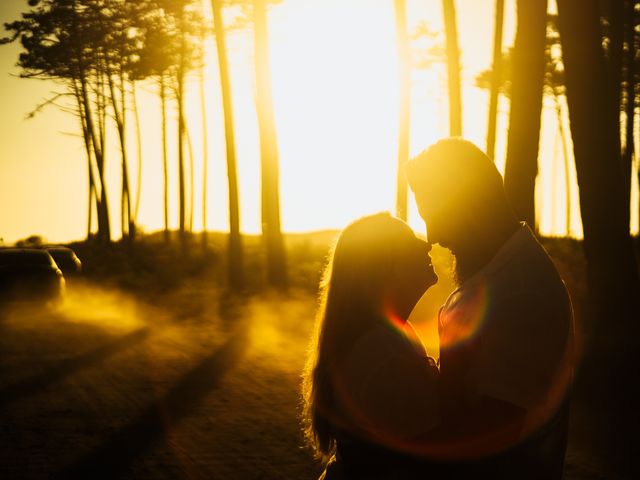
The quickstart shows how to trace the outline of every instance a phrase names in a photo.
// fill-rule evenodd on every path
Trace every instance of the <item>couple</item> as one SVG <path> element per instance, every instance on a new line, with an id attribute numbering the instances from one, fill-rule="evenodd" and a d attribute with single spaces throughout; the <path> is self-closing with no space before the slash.
<path id="1" fill-rule="evenodd" d="M 429 244 L 417 238 L 407 224 L 385 213 L 365 217 L 349 225 L 339 236 L 325 274 L 320 307 L 303 384 L 305 434 L 318 455 L 327 462 L 323 479 L 486 478 L 561 479 L 567 438 L 569 394 L 572 371 L 573 320 L 569 295 L 551 260 L 526 224 L 518 222 L 506 200 L 501 176 L 490 159 L 472 143 L 452 137 L 438 142 L 406 165 L 408 180 L 427 228 Z M 430 358 L 407 319 L 423 293 L 438 281 L 429 257 L 430 243 L 449 248 L 455 257 L 456 288 L 439 312 L 440 361 Z"/>

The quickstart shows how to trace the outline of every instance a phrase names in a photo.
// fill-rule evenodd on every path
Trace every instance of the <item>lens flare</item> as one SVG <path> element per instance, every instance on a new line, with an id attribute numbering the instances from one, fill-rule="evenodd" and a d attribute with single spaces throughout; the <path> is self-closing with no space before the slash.
<path id="1" fill-rule="evenodd" d="M 445 462 L 477 458 L 497 454 L 536 438 L 537 432 L 544 432 L 548 425 L 552 425 L 568 413 L 568 395 L 571 383 L 575 358 L 573 344 L 569 341 L 553 375 L 539 393 L 539 401 L 527 411 L 524 424 L 514 422 L 498 424 L 493 428 L 457 437 L 439 426 L 413 437 L 388 430 L 369 413 L 359 397 L 360 393 L 354 385 L 363 383 L 354 381 L 353 372 L 349 373 L 342 365 L 333 365 L 328 372 L 334 390 L 333 405 L 319 405 L 321 412 L 345 433 L 368 444 L 385 446 L 395 451 L 425 459 Z M 496 303 L 489 287 L 480 281 L 473 295 L 465 295 L 463 300 L 455 291 L 447 302 L 448 307 L 457 306 L 448 312 L 443 311 L 440 320 L 442 349 L 450 351 L 468 346 L 479 338 Z M 421 342 L 411 326 L 388 309 L 385 313 L 385 326 L 392 332 L 407 338 L 412 342 Z M 375 370 L 376 361 L 381 362 L 382 351 L 374 351 L 365 360 L 361 359 L 359 367 L 362 375 L 366 376 Z M 398 411 L 398 418 L 407 413 Z"/>
<path id="2" fill-rule="evenodd" d="M 466 344 L 476 338 L 491 310 L 492 303 L 491 300 L 490 290 L 485 283 L 481 282 L 475 290 L 472 295 L 464 295 L 464 305 L 462 302 L 462 295 L 457 291 L 452 294 L 443 308 L 440 317 L 440 346 L 443 350 Z M 455 304 L 455 309 L 448 309 Z"/>

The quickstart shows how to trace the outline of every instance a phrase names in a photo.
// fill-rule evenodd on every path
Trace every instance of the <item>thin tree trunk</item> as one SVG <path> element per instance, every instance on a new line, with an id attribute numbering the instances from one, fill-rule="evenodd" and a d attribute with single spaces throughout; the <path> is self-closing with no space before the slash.
<path id="1" fill-rule="evenodd" d="M 624 16 L 624 0 L 605 0 L 605 4 L 608 8 L 609 32 L 609 45 L 606 57 L 606 62 L 609 78 L 608 82 L 609 88 L 607 92 L 612 96 L 607 103 L 610 117 L 610 121 L 620 126 L 622 92 L 623 68 L 624 54 L 623 56 L 625 29 L 624 26 L 625 21 Z M 618 150 L 622 155 L 621 138 L 619 134 L 617 138 Z"/>
<path id="2" fill-rule="evenodd" d="M 186 198 L 185 184 L 184 153 L 184 125 L 183 110 L 182 93 L 178 93 L 178 104 L 178 177 L 179 207 L 179 229 L 181 240 L 184 240 L 186 228 L 186 206 L 185 202 Z M 178 90 L 183 91 L 183 80 L 178 80 L 179 85 Z"/>
<path id="3" fill-rule="evenodd" d="M 570 170 L 568 150 L 566 133 L 564 127 L 562 108 L 559 98 L 559 93 L 554 91 L 554 98 L 555 108 L 558 125 L 558 133 L 561 140 L 563 160 L 565 185 L 565 192 L 566 198 L 565 202 L 566 210 L 566 215 L 565 234 L 569 237 L 571 229 L 571 191 Z"/>
<path id="4" fill-rule="evenodd" d="M 261 161 L 261 189 L 262 231 L 266 249 L 267 271 L 267 277 L 270 285 L 280 288 L 287 288 L 287 275 L 284 242 L 281 230 L 280 214 L 279 165 L 276 128 L 272 97 L 272 86 L 270 66 L 268 34 L 268 22 L 265 0 L 253 0 L 254 14 L 254 37 L 256 88 L 256 99 L 260 139 Z"/>
<path id="5" fill-rule="evenodd" d="M 106 155 L 106 115 L 107 117 L 105 89 L 103 74 L 99 72 L 96 82 L 96 100 L 97 110 L 98 132 L 101 152 L 104 158 Z"/>
<path id="6" fill-rule="evenodd" d="M 203 165 L 202 202 L 202 235 L 203 243 L 206 247 L 207 241 L 207 208 L 208 178 L 208 144 L 207 121 L 205 96 L 204 79 L 204 74 L 201 70 L 200 79 L 201 116 L 202 118 L 202 147 L 203 151 L 202 156 Z"/>
<path id="7" fill-rule="evenodd" d="M 487 145 L 486 150 L 487 155 L 493 160 L 495 160 L 496 127 L 497 121 L 497 110 L 502 74 L 502 45 L 503 29 L 504 7 L 504 0 L 496 0 L 495 7 L 495 20 L 494 33 L 493 56 L 491 75 L 491 83 L 488 113 Z"/>
<path id="8" fill-rule="evenodd" d="M 610 77 L 607 72 L 601 42 L 599 5 L 597 0 L 558 0 L 558 22 L 565 66 L 565 79 L 579 188 L 584 237 L 583 245 L 586 259 L 589 292 L 599 322 L 606 322 L 607 335 L 626 331 L 627 338 L 636 338 L 633 333 L 637 323 L 634 309 L 638 296 L 638 274 L 629 229 L 628 217 L 624 215 L 624 199 L 620 167 L 620 123 L 611 121 L 613 108 L 609 104 L 613 97 L 602 92 L 610 92 Z M 600 323 L 600 327 L 605 330 L 605 323 Z"/>
<path id="9" fill-rule="evenodd" d="M 108 244 L 111 240 L 108 200 L 104 171 L 104 166 L 103 145 L 97 142 L 95 129 L 92 114 L 87 83 L 88 79 L 87 70 L 84 64 L 83 55 L 73 51 L 79 60 L 77 67 L 77 81 L 74 79 L 73 83 L 75 95 L 78 100 L 79 110 L 84 112 L 83 134 L 86 130 L 85 139 L 89 139 L 93 149 L 101 185 L 100 200 L 96 194 L 98 225 L 98 238 L 101 243 Z M 91 178 L 93 171 L 90 164 L 92 152 L 88 151 L 90 183 L 92 182 Z M 72 25 L 73 34 L 77 33 L 77 26 L 75 22 Z M 72 5 L 75 11 L 75 0 Z M 100 78 L 100 70 L 96 76 Z M 101 140 L 104 140 L 104 136 L 101 136 Z M 102 113 L 98 111 L 98 116 Z M 93 182 L 95 187 L 95 178 Z"/>
<path id="10" fill-rule="evenodd" d="M 128 164 L 126 142 L 125 105 L 126 97 L 124 89 L 124 83 L 121 78 L 120 92 L 121 98 L 121 106 L 118 105 L 118 100 L 116 96 L 113 75 L 108 70 L 107 78 L 112 106 L 119 138 L 121 151 L 122 184 L 121 197 L 121 226 L 123 238 L 128 238 L 132 232 L 132 227 L 129 183 L 128 174 Z"/>
<path id="11" fill-rule="evenodd" d="M 517 216 L 537 230 L 535 211 L 535 183 L 538 171 L 538 159 L 545 60 L 545 47 L 547 16 L 547 0 L 517 0 L 517 31 L 513 56 L 511 107 L 504 181 L 506 193 Z"/>
<path id="12" fill-rule="evenodd" d="M 634 153 L 635 109 L 635 62 L 636 48 L 635 50 L 634 0 L 626 0 L 624 6 L 625 10 L 624 15 L 625 20 L 624 31 L 624 41 L 626 46 L 625 65 L 625 116 L 626 123 L 625 128 L 625 145 L 621 159 L 621 166 L 623 186 L 623 204 L 625 209 L 624 216 L 630 219 L 631 215 L 631 183 Z"/>
<path id="13" fill-rule="evenodd" d="M 181 35 L 180 63 L 177 74 L 177 92 L 178 114 L 178 171 L 179 193 L 179 228 L 181 243 L 185 240 L 186 219 L 185 200 L 186 196 L 185 187 L 184 156 L 184 137 L 185 133 L 184 116 L 184 94 L 186 43 L 184 31 Z"/>
<path id="14" fill-rule="evenodd" d="M 83 141 L 87 158 L 88 180 L 89 178 L 88 186 L 87 241 L 91 240 L 92 219 L 93 201 L 95 197 L 96 204 L 96 211 L 98 211 L 99 200 L 95 188 L 95 182 L 92 163 L 91 142 L 88 132 L 86 121 L 86 116 L 84 111 L 82 99 L 76 80 L 74 78 L 73 83 L 74 98 L 75 97 L 77 104 L 78 117 L 81 123 L 81 128 L 83 136 Z"/>
<path id="15" fill-rule="evenodd" d="M 199 83 L 200 103 L 202 126 L 202 159 L 203 165 L 202 182 L 202 237 L 203 247 L 206 248 L 207 244 L 207 204 L 208 182 L 208 138 L 207 119 L 206 106 L 205 83 L 205 52 L 206 30 L 201 27 L 200 34 L 200 41 L 202 53 L 201 63 L 199 73 Z M 204 5 L 200 3 L 201 13 L 204 19 Z"/>
<path id="16" fill-rule="evenodd" d="M 221 0 L 211 0 L 220 75 L 220 83 L 222 96 L 225 127 L 226 155 L 227 159 L 229 202 L 229 222 L 230 226 L 229 241 L 229 273 L 229 283 L 232 289 L 240 289 L 243 285 L 243 259 L 242 242 L 240 231 L 239 199 L 233 119 L 231 88 L 229 78 Z"/>
<path id="17" fill-rule="evenodd" d="M 411 71 L 409 45 L 407 33 L 406 4 L 405 0 L 395 0 L 396 29 L 398 60 L 400 105 L 399 110 L 398 151 L 396 187 L 396 215 L 401 219 L 406 221 L 407 215 L 408 189 L 404 169 L 405 165 L 409 158 L 410 132 L 410 106 L 411 84 Z"/>
<path id="18" fill-rule="evenodd" d="M 167 139 L 167 133 L 166 90 L 165 77 L 162 73 L 159 80 L 160 88 L 161 110 L 162 149 L 163 167 L 163 196 L 164 218 L 164 234 L 165 242 L 169 242 L 169 207 L 168 184 L 168 162 Z"/>
<path id="19" fill-rule="evenodd" d="M 635 125 L 639 124 L 636 116 L 635 107 L 640 103 L 639 94 L 639 89 L 637 88 L 638 76 L 638 71 L 634 67 L 634 76 L 632 77 L 634 86 L 633 89 L 632 101 L 634 108 L 633 116 Z M 640 50 L 640 33 L 634 29 L 633 42 L 633 48 L 636 53 Z M 636 154 L 636 159 L 635 163 L 636 167 L 638 184 L 640 190 L 640 160 Z M 633 0 L 634 10 L 638 7 L 640 7 L 640 0 Z M 639 198 L 638 207 L 638 218 L 640 224 L 640 198 Z M 634 14 L 633 21 L 634 23 L 638 20 L 638 15 Z M 638 144 L 638 139 L 634 136 L 634 145 Z M 639 192 L 639 197 L 640 197 L 640 191 Z"/>
<path id="20" fill-rule="evenodd" d="M 446 40 L 446 44 L 448 71 L 449 114 L 450 136 L 462 136 L 462 109 L 460 79 L 460 66 L 457 29 L 456 12 L 454 0 L 443 0 L 443 10 Z"/>
<path id="21" fill-rule="evenodd" d="M 556 131 L 554 137 L 552 163 L 553 168 L 552 170 L 551 189 L 549 203 L 551 206 L 550 210 L 551 224 L 551 230 L 555 232 L 557 227 L 558 209 L 556 208 L 558 195 L 557 181 L 558 177 L 557 170 L 558 166 L 559 148 L 560 140 L 558 131 Z"/>
<path id="22" fill-rule="evenodd" d="M 136 133 L 137 145 L 137 176 L 135 200 L 133 218 L 133 223 L 136 225 L 139 211 L 142 181 L 142 163 L 143 158 L 142 151 L 142 139 L 140 122 L 139 113 L 136 90 L 135 81 L 130 81 L 131 87 L 131 92 Z"/>
<path id="23" fill-rule="evenodd" d="M 185 138 L 187 145 L 189 156 L 189 197 L 188 220 L 188 232 L 193 233 L 194 205 L 194 155 L 192 142 L 189 129 L 185 118 L 184 121 L 184 126 Z"/>
<path id="24" fill-rule="evenodd" d="M 108 199 L 104 170 L 104 161 L 103 152 L 96 136 L 90 105 L 87 87 L 86 79 L 81 72 L 80 79 L 80 92 L 86 117 L 86 122 L 88 134 L 92 144 L 100 181 L 100 201 L 98 204 L 98 212 L 99 236 L 101 241 L 105 243 L 109 243 L 111 238 Z"/>

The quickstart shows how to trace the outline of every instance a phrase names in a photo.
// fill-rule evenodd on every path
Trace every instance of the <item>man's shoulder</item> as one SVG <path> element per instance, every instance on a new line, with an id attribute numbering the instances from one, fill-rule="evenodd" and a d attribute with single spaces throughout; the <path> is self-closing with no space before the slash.
<path id="1" fill-rule="evenodd" d="M 494 299 L 507 301 L 513 297 L 517 297 L 522 301 L 529 299 L 534 302 L 551 303 L 565 303 L 568 299 L 568 294 L 564 283 L 550 256 L 534 236 L 531 234 L 522 238 L 517 248 L 513 249 L 510 256 L 501 266 L 487 273 L 486 280 L 492 292 Z"/>

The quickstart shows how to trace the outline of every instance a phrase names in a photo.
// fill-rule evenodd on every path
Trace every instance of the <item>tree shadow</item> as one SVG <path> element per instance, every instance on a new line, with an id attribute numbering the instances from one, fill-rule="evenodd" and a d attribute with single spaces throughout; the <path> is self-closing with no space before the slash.
<path id="1" fill-rule="evenodd" d="M 79 355 L 59 361 L 53 366 L 41 373 L 30 377 L 16 383 L 0 389 L 0 409 L 17 400 L 37 394 L 52 385 L 57 383 L 76 372 L 99 363 L 108 357 L 145 339 L 150 333 L 148 326 L 136 330 L 95 349 Z"/>
<path id="2" fill-rule="evenodd" d="M 99 446 L 59 472 L 53 478 L 60 479 L 113 479 L 125 473 L 135 460 L 146 452 L 174 426 L 186 417 L 199 405 L 209 392 L 217 388 L 224 374 L 236 364 L 246 345 L 246 332 L 243 330 L 235 334 L 221 347 L 205 358 L 195 367 L 184 375 L 177 384 L 170 389 L 164 397 L 152 403 L 135 419 L 128 425 L 112 434 Z"/>

